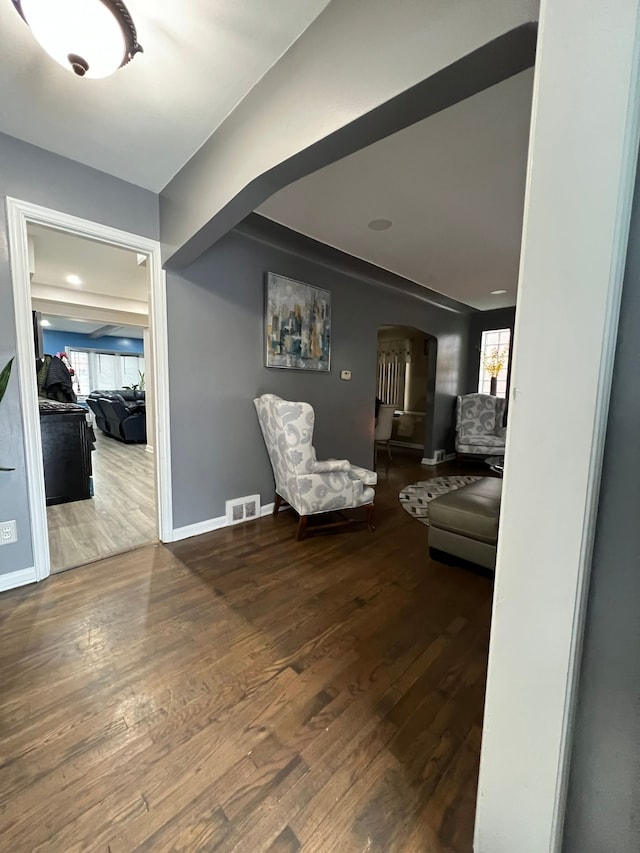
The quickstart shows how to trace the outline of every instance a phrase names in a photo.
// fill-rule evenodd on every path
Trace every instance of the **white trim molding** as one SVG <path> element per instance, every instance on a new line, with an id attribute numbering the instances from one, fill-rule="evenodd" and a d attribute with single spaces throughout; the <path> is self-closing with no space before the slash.
<path id="1" fill-rule="evenodd" d="M 433 466 L 440 465 L 453 460 L 457 457 L 455 453 L 445 453 L 441 459 L 436 455 L 429 458 L 423 457 L 420 464 L 427 466 Z"/>
<path id="2" fill-rule="evenodd" d="M 230 526 L 236 527 L 258 520 L 253 519 L 242 522 L 239 524 L 228 525 L 226 516 L 220 516 L 178 528 L 173 530 L 172 541 L 178 541 L 207 533 Z M 268 516 L 272 514 L 274 509 L 274 503 L 272 502 L 261 506 L 260 514 L 260 518 Z M 282 512 L 291 509 L 288 505 L 282 504 L 278 512 Z"/>
<path id="3" fill-rule="evenodd" d="M 150 296 L 149 313 L 151 321 L 156 390 L 154 395 L 156 432 L 154 447 L 159 449 L 156 455 L 156 479 L 158 514 L 158 534 L 161 541 L 172 541 L 172 492 L 170 458 L 170 432 L 168 377 L 168 357 L 165 274 L 161 267 L 160 242 L 7 196 L 6 203 L 8 236 L 16 327 L 16 357 L 24 431 L 27 486 L 31 525 L 35 580 L 40 580 L 49 575 L 50 570 L 44 478 L 36 377 L 33 367 L 35 358 L 31 312 L 31 296 L 27 228 L 29 223 L 44 225 L 75 235 L 146 254 L 149 258 L 150 278 Z"/>
<path id="4" fill-rule="evenodd" d="M 221 517 L 212 518 L 174 529 L 172 533 L 172 540 L 174 542 L 211 532 L 223 528 L 227 526 L 226 516 L 219 516 Z"/>
<path id="5" fill-rule="evenodd" d="M 28 568 L 4 574 L 0 574 L 0 593 L 25 585 L 37 582 L 35 565 Z"/>
<path id="6" fill-rule="evenodd" d="M 639 51 L 640 0 L 593 0 L 586 15 L 583 0 L 542 1 L 539 25 L 507 437 L 474 843 L 476 853 L 556 853 L 561 850 L 574 712 L 605 435 L 639 139 L 640 72 Z M 548 382 L 560 370 L 566 382 Z"/>

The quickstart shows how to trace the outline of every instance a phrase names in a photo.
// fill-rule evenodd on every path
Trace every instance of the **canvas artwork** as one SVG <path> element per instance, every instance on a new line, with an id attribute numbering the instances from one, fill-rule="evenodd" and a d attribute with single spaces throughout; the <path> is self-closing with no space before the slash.
<path id="1" fill-rule="evenodd" d="M 330 371 L 331 321 L 331 293 L 273 273 L 268 273 L 266 287 L 265 330 L 266 352 L 266 365 L 270 367 L 302 369 L 320 371 Z"/>

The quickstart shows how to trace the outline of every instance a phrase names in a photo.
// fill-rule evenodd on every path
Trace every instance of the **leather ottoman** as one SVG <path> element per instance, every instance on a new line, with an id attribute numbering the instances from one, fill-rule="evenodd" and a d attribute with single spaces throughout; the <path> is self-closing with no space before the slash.
<path id="1" fill-rule="evenodd" d="M 495 566 L 502 483 L 500 478 L 487 477 L 445 494 L 431 501 L 428 508 L 429 520 L 429 545 L 431 555 L 437 559 L 437 552 L 444 552 L 492 570 Z"/>

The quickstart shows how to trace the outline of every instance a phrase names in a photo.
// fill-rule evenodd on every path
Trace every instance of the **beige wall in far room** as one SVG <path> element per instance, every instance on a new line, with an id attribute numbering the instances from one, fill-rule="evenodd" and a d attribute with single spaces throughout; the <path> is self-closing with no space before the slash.
<path id="1" fill-rule="evenodd" d="M 394 420 L 392 436 L 392 441 L 406 444 L 423 446 L 424 442 L 425 420 L 424 415 L 427 405 L 428 359 L 426 349 L 426 334 L 415 328 L 403 326 L 389 326 L 378 330 L 378 340 L 410 339 L 411 343 L 411 360 L 408 373 L 409 390 L 406 410 L 407 412 Z"/>

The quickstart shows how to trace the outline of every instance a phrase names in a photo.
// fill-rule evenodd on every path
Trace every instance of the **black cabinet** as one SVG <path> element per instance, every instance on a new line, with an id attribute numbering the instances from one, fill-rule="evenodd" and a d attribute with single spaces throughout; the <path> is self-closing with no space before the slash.
<path id="1" fill-rule="evenodd" d="M 43 453 L 46 499 L 47 506 L 66 502 L 86 499 L 91 497 L 91 461 L 92 437 L 86 419 L 86 409 L 76 404 L 58 403 L 54 401 L 40 401 L 40 419 Z"/>

